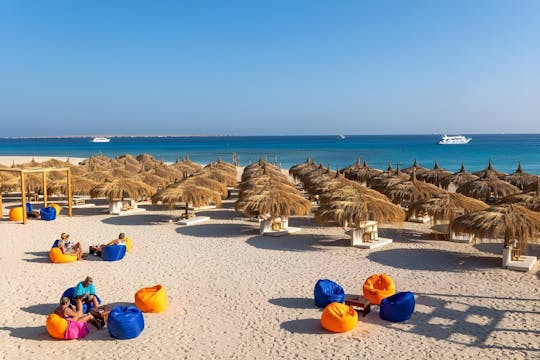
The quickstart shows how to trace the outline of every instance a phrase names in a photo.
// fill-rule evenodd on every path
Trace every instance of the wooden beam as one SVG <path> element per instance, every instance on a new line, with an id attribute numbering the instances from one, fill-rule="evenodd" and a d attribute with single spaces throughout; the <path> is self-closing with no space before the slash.
<path id="1" fill-rule="evenodd" d="M 0 219 L 4 218 L 3 217 L 3 206 L 2 199 L 1 188 L 0 191 Z"/>
<path id="2" fill-rule="evenodd" d="M 47 176 L 46 172 L 44 172 L 42 173 L 43 185 L 43 195 L 44 207 L 47 207 L 48 205 L 47 187 Z"/>
<path id="3" fill-rule="evenodd" d="M 69 168 L 67 170 L 67 181 L 68 209 L 68 216 L 71 217 L 72 217 L 73 198 L 72 181 L 71 172 Z"/>
<path id="4" fill-rule="evenodd" d="M 21 172 L 21 192 L 22 202 L 23 224 L 27 224 L 27 220 L 26 203 L 26 190 L 25 177 L 25 173 L 23 172 Z"/>

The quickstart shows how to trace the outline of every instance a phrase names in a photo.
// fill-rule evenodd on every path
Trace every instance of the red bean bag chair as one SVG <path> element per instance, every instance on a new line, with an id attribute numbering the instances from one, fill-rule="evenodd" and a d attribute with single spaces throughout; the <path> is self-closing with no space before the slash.
<path id="1" fill-rule="evenodd" d="M 395 293 L 395 285 L 393 280 L 388 275 L 384 274 L 374 274 L 368 278 L 365 282 L 363 286 L 363 296 L 371 302 L 371 304 L 380 305 L 381 300 Z"/>
<path id="2" fill-rule="evenodd" d="M 340 303 L 335 302 L 328 305 L 323 311 L 321 318 L 321 326 L 325 329 L 329 331 L 338 333 L 350 331 L 357 325 L 358 321 L 358 316 L 356 311 L 350 306 Z"/>
<path id="3" fill-rule="evenodd" d="M 144 312 L 156 313 L 164 311 L 167 307 L 168 303 L 167 295 L 164 288 L 160 285 L 156 285 L 152 287 L 143 288 L 137 291 L 135 295 L 135 304 L 137 308 Z"/>

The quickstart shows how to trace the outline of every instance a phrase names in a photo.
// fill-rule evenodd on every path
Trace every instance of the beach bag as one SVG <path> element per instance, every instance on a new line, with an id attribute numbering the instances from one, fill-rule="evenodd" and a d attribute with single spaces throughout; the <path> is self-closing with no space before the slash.
<path id="1" fill-rule="evenodd" d="M 330 280 L 326 279 L 319 279 L 314 288 L 314 294 L 315 302 L 316 306 L 321 307 L 325 307 L 329 304 L 334 302 L 343 303 L 345 295 L 344 291 L 342 287 L 336 283 Z"/>
<path id="2" fill-rule="evenodd" d="M 356 311 L 350 306 L 340 303 L 331 303 L 324 309 L 321 318 L 321 326 L 325 329 L 329 331 L 339 333 L 349 331 L 353 329 L 357 325 L 358 321 L 358 315 Z"/>

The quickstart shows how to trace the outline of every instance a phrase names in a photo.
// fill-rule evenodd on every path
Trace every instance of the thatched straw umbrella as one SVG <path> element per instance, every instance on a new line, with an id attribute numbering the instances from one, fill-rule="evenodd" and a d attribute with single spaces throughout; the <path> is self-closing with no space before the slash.
<path id="1" fill-rule="evenodd" d="M 539 194 L 540 196 L 540 176 L 538 176 L 536 181 L 535 182 L 531 184 L 526 186 L 523 190 L 523 192 L 528 193 L 533 193 L 538 196 Z"/>
<path id="2" fill-rule="evenodd" d="M 181 181 L 170 185 L 161 191 L 158 192 L 152 196 L 152 203 L 156 205 L 159 201 L 173 209 L 177 202 L 181 202 L 185 203 L 185 219 L 189 217 L 189 206 L 198 207 L 208 205 L 211 201 L 217 206 L 221 206 L 221 194 L 206 187 L 199 186 L 185 181 Z"/>
<path id="3" fill-rule="evenodd" d="M 220 194 L 223 200 L 228 197 L 228 191 L 227 186 L 223 183 L 207 176 L 210 174 L 202 174 L 200 175 L 192 176 L 185 179 L 183 182 L 201 187 L 207 188 Z"/>
<path id="4" fill-rule="evenodd" d="M 493 168 L 491 160 L 490 161 L 489 159 L 487 168 L 483 170 L 472 173 L 480 178 L 492 177 L 496 177 L 500 179 L 504 179 L 504 177 L 508 175 L 507 174 L 503 172 L 498 171 Z"/>
<path id="5" fill-rule="evenodd" d="M 260 189 L 255 193 L 250 194 L 246 193 L 237 200 L 235 204 L 235 209 L 243 213 L 248 216 L 257 216 L 261 214 L 269 214 L 272 218 L 283 216 L 297 215 L 301 216 L 310 214 L 312 204 L 299 193 L 281 191 L 271 186 L 267 186 Z"/>
<path id="6" fill-rule="evenodd" d="M 458 193 L 445 193 L 441 194 L 438 194 L 431 198 L 428 198 L 414 202 L 409 207 L 409 216 L 412 215 L 419 217 L 423 214 L 427 214 L 432 218 L 434 223 L 440 220 L 452 221 L 457 215 L 474 211 L 482 210 L 488 207 L 488 205 L 481 201 Z"/>
<path id="7" fill-rule="evenodd" d="M 434 167 L 432 170 L 428 170 L 416 175 L 418 180 L 424 181 L 432 184 L 436 186 L 440 187 L 443 179 L 452 174 L 452 173 L 439 167 L 438 161 L 435 161 Z"/>
<path id="8" fill-rule="evenodd" d="M 237 184 L 237 177 L 236 173 L 233 174 L 229 171 L 223 169 L 215 168 L 204 168 L 197 172 L 193 176 L 205 175 L 203 176 L 213 179 L 222 183 L 230 187 L 235 187 Z"/>
<path id="9" fill-rule="evenodd" d="M 90 193 L 91 189 L 95 188 L 99 183 L 86 177 L 76 176 L 72 176 L 71 178 L 73 194 L 86 195 Z M 66 179 L 55 180 L 49 184 L 48 192 L 52 194 L 67 194 L 67 190 L 68 186 Z"/>
<path id="10" fill-rule="evenodd" d="M 517 240 L 521 250 L 525 249 L 527 243 L 531 241 L 537 241 L 540 230 L 540 213 L 530 210 L 518 205 L 509 205 L 505 206 L 495 206 L 479 211 L 469 213 L 456 217 L 452 223 L 451 227 L 454 232 L 459 233 L 469 233 L 474 234 L 480 238 L 491 238 L 496 239 L 503 238 L 505 247 L 510 246 L 513 239 Z"/>
<path id="11" fill-rule="evenodd" d="M 141 181 L 157 189 L 162 188 L 171 183 L 172 182 L 167 179 L 154 174 L 149 173 L 145 173 L 147 174 L 143 175 Z"/>
<path id="12" fill-rule="evenodd" d="M 312 161 L 310 157 L 308 157 L 306 161 L 303 163 L 297 164 L 292 166 L 289 170 L 289 174 L 293 177 L 295 181 L 302 180 L 305 175 L 310 172 L 317 168 L 316 164 Z"/>
<path id="13" fill-rule="evenodd" d="M 445 177 L 441 181 L 441 185 L 444 189 L 449 190 L 450 186 L 453 185 L 457 188 L 462 185 L 466 183 L 470 182 L 479 178 L 478 176 L 471 174 L 466 171 L 463 162 L 459 171 Z"/>
<path id="14" fill-rule="evenodd" d="M 416 201 L 432 197 L 433 196 L 444 193 L 445 191 L 432 184 L 417 180 L 413 169 L 412 175 L 412 179 L 408 181 L 398 183 L 390 187 L 383 190 L 382 192 L 389 197 L 394 204 L 399 204 L 406 206 Z"/>
<path id="15" fill-rule="evenodd" d="M 504 177 L 503 180 L 517 187 L 522 190 L 530 186 L 538 181 L 538 176 L 527 173 L 523 171 L 522 166 L 520 161 L 518 167 L 515 172 L 511 174 Z"/>
<path id="16" fill-rule="evenodd" d="M 362 168 L 362 164 L 360 160 L 360 157 L 357 157 L 357 159 L 355 163 L 339 170 L 339 172 L 343 174 L 347 179 L 352 180 L 356 180 L 356 172 Z"/>
<path id="17" fill-rule="evenodd" d="M 501 199 L 497 203 L 497 205 L 503 205 L 514 204 L 522 206 L 528 209 L 533 211 L 540 212 L 540 196 L 536 195 L 526 194 L 514 194 L 516 195 L 511 195 Z"/>
<path id="18" fill-rule="evenodd" d="M 456 192 L 461 193 L 467 196 L 488 202 L 493 202 L 501 198 L 521 192 L 520 189 L 496 177 L 492 176 L 491 177 L 483 178 L 466 183 L 457 188 Z"/>
<path id="19" fill-rule="evenodd" d="M 126 195 L 133 200 L 137 200 L 151 195 L 155 192 L 154 188 L 140 181 L 127 178 L 118 178 L 111 181 L 108 181 L 91 189 L 90 194 L 92 198 L 107 197 L 109 202 L 123 200 Z"/>
<path id="20" fill-rule="evenodd" d="M 378 222 L 403 222 L 405 218 L 405 212 L 398 206 L 393 204 L 387 200 L 372 196 L 352 187 L 342 187 L 321 196 L 320 200 L 321 204 L 316 213 L 316 221 L 323 223 L 337 222 L 338 226 L 360 228 L 365 221 L 374 220 Z"/>
<path id="21" fill-rule="evenodd" d="M 416 159 L 414 159 L 414 164 L 413 162 L 412 166 L 405 168 L 401 170 L 402 172 L 411 175 L 414 171 L 417 176 L 423 173 L 424 172 L 430 170 L 426 168 L 419 165 Z"/>

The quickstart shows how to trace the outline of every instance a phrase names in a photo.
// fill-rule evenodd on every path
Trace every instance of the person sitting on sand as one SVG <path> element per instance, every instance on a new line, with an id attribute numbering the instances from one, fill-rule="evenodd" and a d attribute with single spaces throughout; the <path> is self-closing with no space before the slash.
<path id="1" fill-rule="evenodd" d="M 99 329 L 101 329 L 101 323 L 95 319 L 95 317 L 91 314 L 82 314 L 82 312 L 77 312 L 74 308 L 70 303 L 70 299 L 67 297 L 62 297 L 60 301 L 60 305 L 53 312 L 63 318 L 78 322 L 90 322 Z"/>
<path id="2" fill-rule="evenodd" d="M 60 239 L 58 243 L 58 246 L 61 250 L 63 254 L 71 255 L 75 255 L 77 256 L 77 260 L 81 260 L 83 255 L 82 248 L 79 242 L 75 243 L 77 244 L 72 244 L 69 240 L 70 235 L 66 233 L 62 233 Z"/>
<path id="3" fill-rule="evenodd" d="M 93 279 L 88 275 L 83 281 L 79 282 L 75 288 L 73 299 L 75 300 L 77 312 L 81 312 L 82 314 L 82 309 L 83 303 L 92 303 L 95 308 L 99 308 L 99 304 L 96 296 L 95 289 L 93 283 Z"/>
<path id="4" fill-rule="evenodd" d="M 100 256 L 103 250 L 106 246 L 115 245 L 127 246 L 127 241 L 125 235 L 125 233 L 120 233 L 117 239 L 112 240 L 106 244 L 104 244 L 96 246 L 91 246 L 90 249 L 91 254 L 95 255 L 96 256 Z"/>

